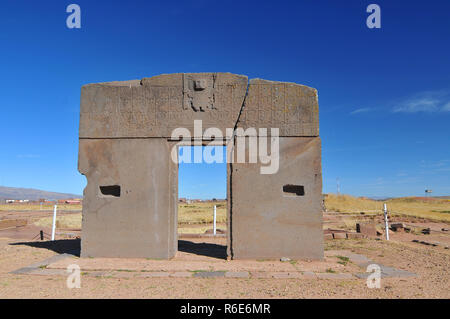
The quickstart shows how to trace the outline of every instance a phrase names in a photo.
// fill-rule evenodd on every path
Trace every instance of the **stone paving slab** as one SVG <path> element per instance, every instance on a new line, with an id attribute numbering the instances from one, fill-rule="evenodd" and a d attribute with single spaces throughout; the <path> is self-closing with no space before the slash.
<path id="1" fill-rule="evenodd" d="M 379 265 L 381 269 L 381 278 L 401 278 L 414 277 L 418 276 L 416 274 L 411 272 L 398 269 L 382 265 L 379 264 Z M 365 272 L 367 273 L 361 273 L 355 274 L 356 277 L 365 279 L 372 273 L 368 272 Z"/>
<path id="2" fill-rule="evenodd" d="M 59 269 L 52 269 L 38 268 L 28 267 L 24 267 L 19 269 L 12 272 L 10 273 L 15 274 L 20 274 L 39 275 L 65 275 L 69 274 L 65 271 L 67 270 Z"/>
<path id="3" fill-rule="evenodd" d="M 82 275 L 96 277 L 129 278 L 223 278 L 253 278 L 300 279 L 366 279 L 371 273 L 359 273 L 323 272 L 322 267 L 316 267 L 315 271 L 302 271 L 302 267 L 309 264 L 306 262 L 298 261 L 294 264 L 288 262 L 270 261 L 239 261 L 239 268 L 231 261 L 222 260 L 213 262 L 205 261 L 168 261 L 132 259 L 128 260 L 107 258 L 86 259 L 67 254 L 61 254 L 16 270 L 10 273 L 16 274 L 39 275 L 46 275 L 50 276 L 61 275 L 67 276 L 66 267 L 71 264 L 76 264 L 81 267 Z M 326 256 L 341 256 L 348 257 L 350 261 L 364 269 L 370 264 L 380 265 L 382 278 L 404 278 L 418 276 L 411 272 L 379 264 L 362 255 L 342 250 L 326 251 Z M 333 270 L 339 269 L 343 265 L 333 265 Z M 322 262 L 323 266 L 329 266 L 330 262 Z"/>
<path id="4" fill-rule="evenodd" d="M 212 271 L 210 272 L 195 272 L 193 276 L 193 277 L 206 278 L 224 277 L 225 276 L 225 272 L 223 271 Z"/>
<path id="5" fill-rule="evenodd" d="M 230 278 L 249 278 L 250 276 L 249 272 L 242 271 L 244 272 L 227 272 L 225 273 L 225 277 Z"/>
<path id="6" fill-rule="evenodd" d="M 205 271 L 229 271 L 233 272 L 246 271 L 271 271 L 275 269 L 278 271 L 297 271 L 296 267 L 308 267 L 307 263 L 303 264 L 299 261 L 296 266 L 288 262 L 274 261 L 262 261 L 244 260 L 238 262 L 214 259 L 202 261 L 170 260 L 171 261 L 161 260 L 131 259 L 111 258 L 74 258 L 58 261 L 47 266 L 49 268 L 62 269 L 66 269 L 69 264 L 77 264 L 85 271 L 110 270 L 124 269 L 132 271 L 159 271 L 176 272 L 204 270 Z M 335 266 L 340 267 L 334 262 L 320 262 L 320 269 L 324 269 Z"/>
<path id="7" fill-rule="evenodd" d="M 176 277 L 181 278 L 192 277 L 193 273 L 191 272 L 173 272 L 175 273 L 171 273 L 170 272 L 169 277 Z"/>
<path id="8" fill-rule="evenodd" d="M 168 278 L 170 275 L 170 273 L 166 272 L 142 272 L 136 277 L 145 278 Z"/>
<path id="9" fill-rule="evenodd" d="M 58 254 L 46 259 L 28 266 L 26 267 L 21 268 L 11 272 L 13 274 L 49 274 L 56 274 L 64 272 L 64 274 L 66 274 L 65 269 L 52 269 L 52 271 L 49 270 L 51 269 L 46 269 L 47 266 L 53 263 L 66 259 L 76 257 L 73 255 L 63 253 L 65 254 Z"/>
<path id="10" fill-rule="evenodd" d="M 343 250 L 334 250 L 332 251 L 328 251 L 328 254 L 338 255 L 339 256 L 348 257 L 350 261 L 361 267 L 364 267 L 370 264 L 375 263 L 370 260 L 370 259 L 363 255 L 358 254 Z"/>
<path id="11" fill-rule="evenodd" d="M 347 251 L 332 251 L 332 253 L 343 256 L 348 257 L 351 262 L 353 262 L 362 268 L 366 268 L 368 265 L 373 264 L 380 266 L 381 270 L 381 278 L 399 278 L 412 277 L 416 277 L 417 275 L 411 272 L 410 272 L 392 267 L 386 266 L 371 260 L 365 256 Z M 367 278 L 371 273 L 367 271 L 366 273 L 362 273 L 354 274 L 358 278 Z"/>
<path id="12" fill-rule="evenodd" d="M 27 273 L 28 274 L 33 275 L 37 275 L 56 276 L 68 276 L 69 274 L 66 270 L 58 269 L 48 269 L 42 268 L 44 269 L 38 268 L 34 268 Z"/>
<path id="13" fill-rule="evenodd" d="M 441 246 L 445 248 L 445 249 L 449 249 L 449 245 L 447 243 L 443 243 L 438 241 L 426 241 L 420 240 L 414 239 L 416 240 L 412 240 L 412 242 L 417 243 L 423 244 L 424 245 L 436 247 L 437 246 Z"/>
<path id="14" fill-rule="evenodd" d="M 95 272 L 84 273 L 84 275 L 95 277 L 111 277 L 112 275 L 113 274 L 109 271 L 93 271 Z"/>

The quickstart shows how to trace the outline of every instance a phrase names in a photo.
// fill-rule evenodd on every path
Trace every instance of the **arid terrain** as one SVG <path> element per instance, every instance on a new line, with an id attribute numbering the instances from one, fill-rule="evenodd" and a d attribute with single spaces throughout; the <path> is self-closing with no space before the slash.
<path id="1" fill-rule="evenodd" d="M 324 261 L 278 260 L 226 261 L 226 236 L 221 232 L 215 237 L 204 233 L 212 228 L 212 206 L 217 205 L 219 229 L 226 232 L 226 202 L 179 204 L 179 251 L 173 260 L 93 258 L 79 258 L 81 217 L 79 205 L 65 205 L 58 211 L 56 241 L 50 242 L 52 212 L 50 206 L 44 208 L 21 205 L 1 205 L 0 210 L 0 222 L 10 226 L 0 229 L 0 298 L 450 298 L 450 277 L 448 270 L 450 263 L 450 219 L 450 201 L 446 199 L 420 198 L 392 199 L 387 201 L 391 224 L 402 223 L 407 231 L 390 231 L 390 240 L 386 242 L 383 227 L 382 202 L 347 196 L 328 195 L 325 199 L 324 233 L 355 233 L 356 223 L 369 222 L 375 225 L 378 235 L 340 239 L 325 235 L 325 257 Z M 364 275 L 368 263 L 380 264 L 387 275 L 382 277 L 380 288 L 368 288 Z M 72 264 L 78 264 L 81 270 L 81 288 L 68 289 L 66 283 L 68 274 L 65 269 Z M 45 240 L 40 240 L 41 229 Z"/>

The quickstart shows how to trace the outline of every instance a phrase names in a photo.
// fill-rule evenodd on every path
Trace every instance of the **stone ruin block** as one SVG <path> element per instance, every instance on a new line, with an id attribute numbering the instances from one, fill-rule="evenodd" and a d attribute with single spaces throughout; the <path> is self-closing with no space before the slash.
<path id="1" fill-rule="evenodd" d="M 321 204 L 322 191 L 321 160 L 321 142 L 319 137 L 281 137 L 280 142 L 280 148 L 279 171 L 275 174 L 260 174 L 258 166 L 250 163 L 233 163 L 231 171 L 231 211 L 228 217 L 231 224 L 230 239 L 228 243 L 228 254 L 236 259 L 263 258 L 269 259 L 274 258 L 288 257 L 294 259 L 308 258 L 313 259 L 323 259 L 323 238 Z"/>
<path id="2" fill-rule="evenodd" d="M 258 135 L 264 134 L 264 132 L 259 132 L 259 128 L 269 128 L 267 132 L 270 136 L 270 128 L 275 128 L 279 128 L 279 136 L 285 137 L 289 136 L 304 137 L 310 137 L 319 136 L 319 126 L 318 99 L 317 90 L 306 86 L 293 83 L 270 81 L 259 79 L 252 79 L 249 83 L 248 94 L 245 101 L 245 106 L 242 112 L 238 126 L 243 128 L 244 130 L 251 127 L 258 129 Z"/>
<path id="3" fill-rule="evenodd" d="M 375 237 L 377 236 L 377 232 L 375 223 L 368 222 L 366 223 L 357 223 L 356 225 L 356 229 L 357 233 L 360 233 L 364 235 L 369 236 Z"/>
<path id="4" fill-rule="evenodd" d="M 210 127 L 216 127 L 225 132 L 225 128 L 233 128 L 238 118 L 245 96 L 247 88 L 247 76 L 224 73 L 208 73 L 180 74 L 166 74 L 144 79 L 140 81 L 112 82 L 86 85 L 82 87 L 79 138 L 118 138 L 133 137 L 146 138 L 153 137 L 170 138 L 173 130 L 179 127 L 188 128 L 194 137 L 193 125 L 195 120 L 202 120 L 203 129 Z"/>
<path id="5" fill-rule="evenodd" d="M 177 249 L 177 182 L 178 166 L 171 161 L 167 160 L 171 147 L 170 143 L 164 139 L 81 139 L 79 146 L 79 171 L 87 177 L 87 185 L 84 191 L 81 251 L 81 257 L 128 257 L 169 258 L 173 257 Z"/>

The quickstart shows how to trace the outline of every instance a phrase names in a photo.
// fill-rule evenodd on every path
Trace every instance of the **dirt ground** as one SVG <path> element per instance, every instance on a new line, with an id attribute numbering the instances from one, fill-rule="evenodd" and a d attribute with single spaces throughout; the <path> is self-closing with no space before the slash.
<path id="1" fill-rule="evenodd" d="M 445 244 L 436 246 L 421 244 L 420 241 L 450 242 L 448 233 L 442 230 L 446 224 L 427 223 L 423 225 L 435 229 L 429 235 L 406 233 L 392 233 L 389 243 L 381 238 L 328 240 L 325 243 L 325 258 L 324 262 L 310 261 L 293 261 L 286 263 L 278 261 L 225 261 L 226 239 L 222 237 L 216 238 L 181 238 L 179 242 L 180 249 L 176 259 L 171 261 L 131 260 L 120 261 L 122 269 L 121 276 L 93 276 L 88 273 L 94 269 L 118 268 L 117 264 L 112 265 L 103 260 L 89 260 L 78 259 L 82 271 L 80 289 L 67 289 L 65 275 L 43 275 L 13 274 L 9 272 L 25 267 L 61 253 L 79 253 L 79 239 L 73 237 L 73 232 L 59 232 L 56 242 L 41 241 L 32 238 L 39 233 L 39 227 L 28 226 L 0 231 L 0 298 L 450 298 L 450 276 L 448 271 L 450 264 L 450 250 L 445 248 Z M 293 267 L 301 272 L 317 271 L 322 272 L 353 273 L 366 271 L 351 262 L 341 263 L 334 252 L 343 250 L 363 255 L 378 263 L 415 273 L 417 277 L 393 278 L 381 278 L 381 289 L 369 289 L 366 284 L 366 280 L 354 277 L 342 279 L 308 278 L 224 278 L 178 278 L 167 277 L 163 278 L 139 276 L 145 267 L 164 267 L 192 271 L 199 267 L 207 265 L 220 269 L 242 270 L 258 268 L 271 271 L 284 271 Z M 334 215 L 326 220 L 335 219 L 335 224 L 329 222 L 326 227 L 335 227 L 340 219 Z M 52 265 L 63 268 L 65 264 L 61 261 Z"/>

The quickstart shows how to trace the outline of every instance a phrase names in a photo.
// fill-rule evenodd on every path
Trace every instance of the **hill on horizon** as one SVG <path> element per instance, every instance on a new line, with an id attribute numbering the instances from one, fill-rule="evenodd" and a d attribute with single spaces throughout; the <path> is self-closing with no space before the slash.
<path id="1" fill-rule="evenodd" d="M 21 188 L 0 186 L 0 200 L 12 199 L 16 199 L 18 200 L 22 199 L 27 200 L 52 199 L 61 199 L 78 198 L 82 198 L 82 195 L 63 193 L 47 191 L 37 189 L 27 188 Z"/>

